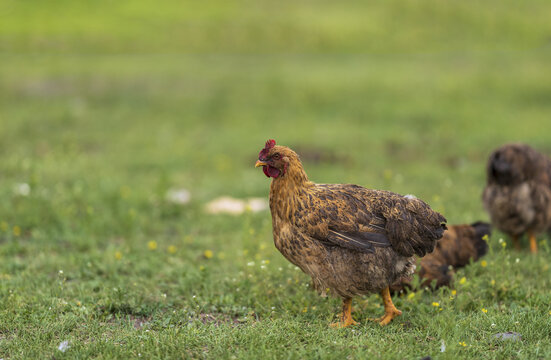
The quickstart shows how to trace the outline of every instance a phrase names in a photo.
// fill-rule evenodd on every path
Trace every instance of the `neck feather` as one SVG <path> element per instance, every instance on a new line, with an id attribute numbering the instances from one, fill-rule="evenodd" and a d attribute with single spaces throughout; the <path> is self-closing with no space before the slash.
<path id="1" fill-rule="evenodd" d="M 307 188 L 312 187 L 314 184 L 308 180 L 307 176 L 299 159 L 294 159 L 290 162 L 285 174 L 277 178 L 273 178 L 270 188 L 270 206 L 273 218 L 275 215 L 281 219 L 291 219 L 294 215 L 294 210 L 301 197 L 306 195 Z"/>

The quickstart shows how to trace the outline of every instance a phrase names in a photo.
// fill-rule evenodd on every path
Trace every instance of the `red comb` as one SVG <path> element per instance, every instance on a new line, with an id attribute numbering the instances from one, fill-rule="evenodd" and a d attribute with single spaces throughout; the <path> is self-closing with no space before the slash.
<path id="1" fill-rule="evenodd" d="M 266 143 L 264 149 L 261 150 L 259 154 L 259 159 L 266 159 L 268 155 L 270 149 L 274 147 L 276 144 L 275 140 L 271 139 L 269 139 Z"/>

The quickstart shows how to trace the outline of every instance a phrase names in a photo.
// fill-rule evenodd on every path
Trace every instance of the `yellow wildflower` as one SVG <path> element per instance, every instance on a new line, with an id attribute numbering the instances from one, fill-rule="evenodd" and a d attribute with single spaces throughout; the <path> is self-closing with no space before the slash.
<path id="1" fill-rule="evenodd" d="M 459 346 L 460 345 L 464 347 L 468 346 L 467 345 L 464 341 L 463 342 L 459 342 Z"/>
<path id="2" fill-rule="evenodd" d="M 493 278 L 491 281 L 491 285 L 494 286 L 496 282 L 495 281 Z"/>
<path id="3" fill-rule="evenodd" d="M 20 236 L 21 234 L 21 228 L 17 225 L 13 227 L 13 232 L 14 236 Z"/>
<path id="4" fill-rule="evenodd" d="M 489 311 L 487 309 L 483 308 L 480 310 L 484 313 L 487 313 Z"/>
<path id="5" fill-rule="evenodd" d="M 410 292 L 407 297 L 409 299 L 413 299 L 415 296 L 415 292 Z"/>
<path id="6" fill-rule="evenodd" d="M 76 301 L 76 305 L 80 307 L 81 306 L 81 302 L 80 301 Z"/>
<path id="7" fill-rule="evenodd" d="M 433 301 L 432 306 L 437 307 L 441 306 L 440 305 L 438 302 L 434 302 Z"/>
<path id="8" fill-rule="evenodd" d="M 114 255 L 116 260 L 121 260 L 122 258 L 122 253 L 120 251 L 116 251 Z"/>
<path id="9" fill-rule="evenodd" d="M 199 268 L 200 271 L 204 271 L 205 270 L 205 266 L 201 265 Z"/>
<path id="10" fill-rule="evenodd" d="M 306 313 L 308 310 L 308 308 L 306 307 L 301 311 L 304 313 Z"/>
<path id="11" fill-rule="evenodd" d="M 467 280 L 466 281 L 466 277 L 462 277 L 459 282 L 459 283 L 463 285 L 464 284 L 465 284 Z"/>
<path id="12" fill-rule="evenodd" d="M 149 241 L 147 245 L 148 245 L 149 250 L 156 250 L 157 248 L 157 242 L 155 241 Z"/>
<path id="13" fill-rule="evenodd" d="M 209 259 L 213 257 L 213 251 L 209 250 L 205 250 L 203 254 L 205 258 Z"/>
<path id="14" fill-rule="evenodd" d="M 506 242 L 502 242 L 501 244 L 503 248 L 505 248 L 507 244 Z"/>
<path id="15" fill-rule="evenodd" d="M 176 246 L 172 245 L 169 245 L 167 249 L 170 254 L 174 254 L 178 251 L 177 250 Z"/>
<path id="16" fill-rule="evenodd" d="M 487 265 L 487 261 L 486 260 L 482 260 L 480 264 L 481 264 L 482 267 L 486 267 Z"/>
<path id="17" fill-rule="evenodd" d="M 454 297 L 457 293 L 457 292 L 454 288 L 451 292 L 451 293 Z"/>
<path id="18" fill-rule="evenodd" d="M 482 239 L 483 240 L 487 242 L 489 239 L 489 238 L 488 234 L 487 234 L 483 236 Z"/>

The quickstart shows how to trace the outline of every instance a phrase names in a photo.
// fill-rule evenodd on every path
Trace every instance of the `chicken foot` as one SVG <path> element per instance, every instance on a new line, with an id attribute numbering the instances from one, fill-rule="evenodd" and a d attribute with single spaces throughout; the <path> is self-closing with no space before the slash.
<path id="1" fill-rule="evenodd" d="M 393 303 L 390 294 L 388 287 L 381 291 L 381 295 L 383 299 L 384 309 L 385 309 L 385 313 L 382 317 L 378 318 L 368 319 L 372 321 L 377 321 L 382 326 L 386 325 L 396 317 L 403 313 L 395 307 Z"/>
<path id="2" fill-rule="evenodd" d="M 531 231 L 528 231 L 528 235 L 530 243 L 530 249 L 531 253 L 536 254 L 538 251 L 537 247 L 537 243 L 535 234 Z"/>
<path id="3" fill-rule="evenodd" d="M 359 324 L 357 322 L 352 319 L 351 310 L 352 312 L 352 298 L 345 298 L 347 299 L 343 299 L 343 309 L 342 311 L 341 320 L 338 322 L 330 324 L 331 327 L 340 328 L 349 327 L 347 326 Z"/>

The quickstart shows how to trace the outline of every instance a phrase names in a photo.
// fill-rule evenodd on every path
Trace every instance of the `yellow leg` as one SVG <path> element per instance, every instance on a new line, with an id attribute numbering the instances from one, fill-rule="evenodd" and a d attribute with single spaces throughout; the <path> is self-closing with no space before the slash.
<path id="1" fill-rule="evenodd" d="M 393 303 L 390 294 L 388 287 L 381 291 L 381 295 L 383 299 L 385 313 L 382 317 L 374 319 L 369 320 L 380 322 L 378 323 L 382 326 L 386 325 L 396 317 L 403 313 L 395 307 Z"/>
<path id="2" fill-rule="evenodd" d="M 515 250 L 519 251 L 521 250 L 520 241 L 518 235 L 513 235 L 511 236 L 513 244 Z"/>
<path id="3" fill-rule="evenodd" d="M 357 322 L 352 319 L 352 315 L 351 314 L 352 308 L 351 304 L 352 302 L 352 298 L 348 298 L 343 300 L 343 309 L 341 319 L 339 322 L 330 324 L 331 327 L 342 328 L 357 324 Z"/>
<path id="4" fill-rule="evenodd" d="M 530 252 L 534 254 L 538 252 L 537 247 L 536 237 L 532 231 L 528 231 L 528 233 L 530 244 Z"/>

